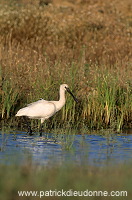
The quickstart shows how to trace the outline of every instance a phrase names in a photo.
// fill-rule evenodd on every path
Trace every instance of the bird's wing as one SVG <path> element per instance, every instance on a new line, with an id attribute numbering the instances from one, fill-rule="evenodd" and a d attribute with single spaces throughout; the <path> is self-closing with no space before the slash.
<path id="1" fill-rule="evenodd" d="M 39 119 L 39 118 L 41 119 L 42 118 L 47 119 L 54 114 L 55 114 L 56 110 L 56 106 L 52 102 L 43 100 L 39 100 L 39 101 L 34 102 L 28 105 L 28 106 L 21 109 L 17 112 L 16 116 L 26 116 L 30 118 L 34 118 Z"/>
<path id="2" fill-rule="evenodd" d="M 26 105 L 28 106 L 26 107 L 33 105 L 35 105 L 41 103 L 47 103 L 49 101 L 42 99 L 41 99 L 37 101 Z"/>

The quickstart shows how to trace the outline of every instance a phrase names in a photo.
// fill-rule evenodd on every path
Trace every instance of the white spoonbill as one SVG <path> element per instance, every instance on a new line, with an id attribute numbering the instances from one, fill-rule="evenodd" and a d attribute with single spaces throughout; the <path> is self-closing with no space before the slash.
<path id="1" fill-rule="evenodd" d="M 24 116 L 33 119 L 40 119 L 41 121 L 41 132 L 42 130 L 42 123 L 47 119 L 54 115 L 57 112 L 64 106 L 66 101 L 65 96 L 65 91 L 66 91 L 71 94 L 71 95 L 76 102 L 78 102 L 77 98 L 73 95 L 69 88 L 67 84 L 64 84 L 60 85 L 60 92 L 59 90 L 60 97 L 58 101 L 49 101 L 42 99 L 27 105 L 27 106 L 21 109 L 17 112 L 16 116 Z M 30 126 L 28 124 L 28 128 L 29 134 L 32 134 L 32 131 Z"/>

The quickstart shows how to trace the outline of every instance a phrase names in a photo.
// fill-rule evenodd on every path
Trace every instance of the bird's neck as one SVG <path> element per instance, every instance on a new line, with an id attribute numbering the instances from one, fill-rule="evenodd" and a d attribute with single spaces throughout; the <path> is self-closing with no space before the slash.
<path id="1" fill-rule="evenodd" d="M 58 104 L 58 110 L 59 110 L 64 106 L 66 101 L 65 96 L 65 91 L 61 90 L 60 89 L 59 96 L 60 94 Z"/>
<path id="2" fill-rule="evenodd" d="M 60 95 L 59 98 L 59 103 L 64 105 L 66 100 L 65 97 L 65 91 L 64 90 L 60 90 L 59 95 Z"/>
<path id="3" fill-rule="evenodd" d="M 60 94 L 59 101 L 52 101 L 54 104 L 56 108 L 56 112 L 60 110 L 65 104 L 66 100 L 65 99 L 65 91 L 61 90 L 60 89 L 59 96 Z"/>

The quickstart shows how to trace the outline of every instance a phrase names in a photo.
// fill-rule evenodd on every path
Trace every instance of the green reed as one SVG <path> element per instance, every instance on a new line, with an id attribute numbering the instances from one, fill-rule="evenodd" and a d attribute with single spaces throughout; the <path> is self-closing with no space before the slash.
<path id="1" fill-rule="evenodd" d="M 102 72 L 98 74 L 96 85 L 96 92 L 91 95 L 88 96 L 85 100 L 83 106 L 82 113 L 82 117 L 88 125 L 91 128 L 95 128 L 99 129 L 104 128 L 112 128 L 118 131 L 124 126 L 124 122 L 127 123 L 127 121 L 130 115 L 132 108 L 131 100 L 132 98 L 131 90 L 130 86 L 127 85 L 123 88 L 120 84 L 119 86 L 119 81 L 115 75 L 115 77 L 111 74 L 105 72 L 105 70 L 102 74 Z"/>
<path id="2" fill-rule="evenodd" d="M 17 105 L 19 98 L 19 91 L 17 89 L 13 88 L 12 87 L 9 80 L 4 80 L 2 86 L 2 91 L 1 98 L 2 104 L 1 113 L 1 117 L 4 118 L 8 119 L 11 115 L 12 113 L 13 115 L 16 110 Z"/>
<path id="3" fill-rule="evenodd" d="M 63 81 L 69 84 L 69 86 L 75 95 L 80 100 L 77 104 L 68 93 L 66 96 L 67 100 L 65 105 L 62 110 L 49 120 L 46 121 L 46 126 L 50 127 L 54 127 L 54 123 L 60 127 L 65 126 L 69 123 L 71 127 L 83 128 L 83 126 L 87 126 L 88 128 L 93 129 L 111 128 L 120 131 L 123 127 L 128 125 L 131 117 L 131 112 L 132 108 L 131 101 L 132 96 L 131 93 L 131 88 L 128 83 L 123 87 L 119 84 L 119 80 L 107 71 L 98 72 L 96 75 L 96 82 L 94 79 L 94 89 L 91 90 L 91 92 L 81 91 L 77 82 L 79 79 L 80 72 L 77 71 L 73 73 L 72 65 L 70 70 L 66 75 L 65 73 L 66 77 Z M 45 74 L 45 70 L 42 70 L 36 74 L 33 82 L 32 75 L 32 71 L 29 72 L 29 83 L 31 83 L 32 88 L 26 96 L 23 92 L 20 96 L 20 90 L 12 85 L 11 81 L 7 80 L 3 81 L 1 97 L 2 99 L 1 114 L 2 118 L 7 118 L 7 119 L 11 116 L 15 115 L 15 111 L 27 104 L 40 99 L 41 98 L 48 100 L 59 100 L 59 87 L 61 80 L 57 81 L 57 78 L 50 73 L 52 69 L 50 69 L 48 74 L 44 81 L 43 77 Z M 38 125 L 33 120 L 32 125 Z M 24 100 L 20 103 L 20 97 Z M 77 69 L 78 69 L 78 66 L 74 64 Z M 60 79 L 64 79 L 63 75 Z M 18 107 L 18 101 L 20 105 Z M 86 86 L 89 88 L 89 85 Z"/>

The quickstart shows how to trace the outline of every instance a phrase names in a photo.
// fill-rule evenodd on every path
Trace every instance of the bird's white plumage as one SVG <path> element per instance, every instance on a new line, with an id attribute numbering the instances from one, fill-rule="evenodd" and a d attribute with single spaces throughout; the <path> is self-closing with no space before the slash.
<path id="1" fill-rule="evenodd" d="M 59 101 L 49 101 L 42 99 L 27 105 L 28 106 L 21 109 L 17 112 L 16 116 L 26 116 L 32 119 L 41 119 L 41 123 L 43 123 L 45 119 L 47 119 L 53 115 L 63 107 L 65 103 L 65 93 L 66 89 L 68 89 L 69 88 L 67 84 L 62 84 L 60 87 L 60 96 Z"/>
<path id="2" fill-rule="evenodd" d="M 29 104 L 27 107 L 20 109 L 16 115 L 17 116 L 28 116 L 29 118 L 36 119 L 40 119 L 42 118 L 47 119 L 53 115 L 56 111 L 55 103 L 54 105 L 53 103 L 49 101 L 50 102 L 43 100 L 39 100 L 39 101 Z"/>

